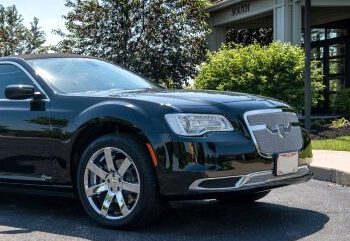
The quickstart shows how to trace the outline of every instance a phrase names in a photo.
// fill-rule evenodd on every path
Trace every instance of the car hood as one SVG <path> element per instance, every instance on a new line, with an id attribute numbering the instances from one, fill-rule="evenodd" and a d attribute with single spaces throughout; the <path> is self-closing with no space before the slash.
<path id="1" fill-rule="evenodd" d="M 164 105 L 170 105 L 179 107 L 184 106 L 210 106 L 233 102 L 261 101 L 265 102 L 269 105 L 274 106 L 287 106 L 286 104 L 281 102 L 274 99 L 253 95 L 241 93 L 234 92 L 218 91 L 200 91 L 178 90 L 171 90 L 151 91 L 142 91 L 124 93 L 112 94 L 107 95 L 112 98 L 117 98 L 137 100 L 141 101 L 157 103 Z"/>

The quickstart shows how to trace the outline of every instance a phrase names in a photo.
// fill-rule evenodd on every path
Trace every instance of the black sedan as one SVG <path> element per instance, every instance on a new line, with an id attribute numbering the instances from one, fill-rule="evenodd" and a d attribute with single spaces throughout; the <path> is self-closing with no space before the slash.
<path id="1" fill-rule="evenodd" d="M 89 215 L 100 224 L 113 227 L 133 227 L 150 223 L 161 212 L 164 201 L 170 199 L 182 199 L 215 198 L 220 201 L 233 203 L 253 201 L 263 197 L 273 188 L 308 181 L 312 176 L 308 166 L 313 158 L 309 136 L 300 125 L 297 116 L 287 104 L 271 99 L 234 92 L 168 90 L 129 71 L 99 59 L 67 55 L 30 55 L 24 56 L 0 58 L 0 185 L 2 190 L 55 195 L 76 195 Z"/>

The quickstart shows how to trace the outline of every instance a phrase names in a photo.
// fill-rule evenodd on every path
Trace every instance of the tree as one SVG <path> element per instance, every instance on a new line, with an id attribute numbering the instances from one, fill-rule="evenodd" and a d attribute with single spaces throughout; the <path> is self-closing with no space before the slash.
<path id="1" fill-rule="evenodd" d="M 26 29 L 22 22 L 23 22 L 22 16 L 18 12 L 15 6 L 12 6 L 5 8 L 0 4 L 0 53 L 3 57 L 9 55 L 23 51 L 25 44 L 24 42 L 26 33 Z"/>
<path id="2" fill-rule="evenodd" d="M 64 39 L 58 46 L 57 51 L 75 53 L 95 56 L 107 59 L 115 63 L 128 68 L 155 81 L 165 83 L 169 86 L 180 87 L 196 74 L 196 66 L 205 59 L 206 49 L 206 36 L 209 30 L 206 22 L 208 15 L 205 10 L 208 5 L 207 0 L 67 0 L 66 6 L 72 9 L 65 17 L 68 34 L 64 34 Z"/>
<path id="3" fill-rule="evenodd" d="M 252 94 L 267 96 L 285 101 L 300 111 L 304 104 L 303 98 L 304 94 L 304 83 L 305 55 L 302 48 L 286 43 L 275 42 L 267 46 L 256 44 L 245 46 L 241 45 L 230 46 L 224 46 L 217 52 L 213 53 L 209 53 L 208 62 L 202 65 L 199 73 L 195 80 L 195 87 L 199 89 L 212 89 L 226 91 L 246 92 Z M 317 62 L 313 62 L 312 69 L 313 104 L 318 104 L 323 98 L 322 94 L 324 89 L 322 72 L 322 68 L 317 67 Z"/>
<path id="4" fill-rule="evenodd" d="M 34 20 L 31 24 L 31 28 L 29 29 L 24 26 L 22 16 L 18 12 L 15 5 L 6 8 L 0 4 L 0 56 L 6 56 L 18 54 L 31 53 L 37 52 L 37 51 L 45 41 L 45 37 L 43 33 L 38 26 L 38 19 L 34 17 Z"/>
<path id="5" fill-rule="evenodd" d="M 26 44 L 25 53 L 29 54 L 32 53 L 38 53 L 46 51 L 44 50 L 46 49 L 41 46 L 45 43 L 46 40 L 44 31 L 41 31 L 41 28 L 38 26 L 39 20 L 38 18 L 34 17 L 33 22 L 30 23 L 30 28 L 27 34 L 26 35 Z"/>

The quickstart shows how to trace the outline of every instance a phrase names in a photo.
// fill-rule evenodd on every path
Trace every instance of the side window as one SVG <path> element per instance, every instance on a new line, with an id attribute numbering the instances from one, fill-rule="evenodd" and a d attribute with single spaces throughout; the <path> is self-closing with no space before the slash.
<path id="1" fill-rule="evenodd" d="M 11 64 L 1 64 L 0 62 L 0 99 L 5 99 L 5 90 L 6 86 L 11 85 L 21 84 L 24 85 L 33 85 L 32 81 L 25 72 L 15 65 Z"/>

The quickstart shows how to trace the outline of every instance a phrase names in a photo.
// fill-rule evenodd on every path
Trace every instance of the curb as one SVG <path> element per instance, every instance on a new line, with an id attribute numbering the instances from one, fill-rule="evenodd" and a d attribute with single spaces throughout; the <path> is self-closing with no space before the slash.
<path id="1" fill-rule="evenodd" d="M 350 186 L 350 173 L 334 169 L 330 169 L 322 167 L 314 166 L 309 167 L 314 174 L 314 179 L 322 181 L 326 181 L 346 186 Z"/>

